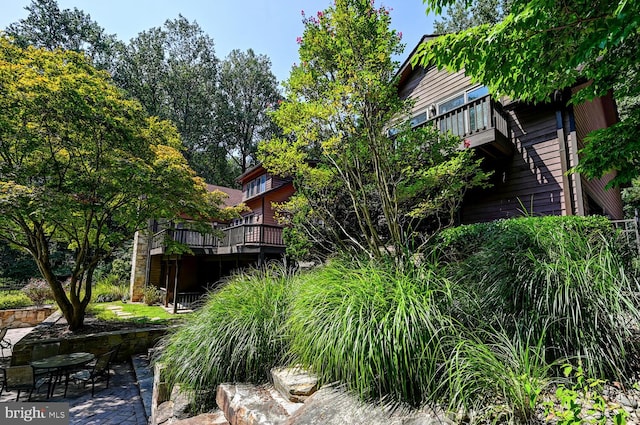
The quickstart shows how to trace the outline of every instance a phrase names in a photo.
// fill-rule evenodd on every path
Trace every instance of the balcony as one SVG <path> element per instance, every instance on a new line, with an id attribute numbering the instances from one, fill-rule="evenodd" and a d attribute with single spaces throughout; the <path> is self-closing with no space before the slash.
<path id="1" fill-rule="evenodd" d="M 204 234 L 197 231 L 186 229 L 164 229 L 154 234 L 151 241 L 151 255 L 165 254 L 168 241 L 178 242 L 187 245 L 194 253 L 211 254 L 225 254 L 247 252 L 258 252 L 262 247 L 284 248 L 282 237 L 282 227 L 260 224 L 246 224 L 223 229 L 224 237 L 218 237 L 212 234 Z"/>
<path id="2" fill-rule="evenodd" d="M 466 141 L 465 146 L 479 149 L 494 157 L 512 154 L 512 146 L 507 119 L 499 104 L 492 99 L 490 95 L 486 95 L 435 117 L 430 121 L 435 124 L 440 131 L 445 132 L 449 131 L 454 135 L 462 137 Z"/>

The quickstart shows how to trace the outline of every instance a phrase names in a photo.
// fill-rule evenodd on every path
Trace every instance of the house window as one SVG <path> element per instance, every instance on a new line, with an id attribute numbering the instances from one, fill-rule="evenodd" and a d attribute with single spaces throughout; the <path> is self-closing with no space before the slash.
<path id="1" fill-rule="evenodd" d="M 245 197 L 248 198 L 266 191 L 266 175 L 263 175 L 249 182 L 246 186 L 245 193 Z"/>
<path id="2" fill-rule="evenodd" d="M 424 111 L 412 117 L 410 121 L 410 123 L 411 127 L 415 127 L 420 125 L 427 121 L 428 117 L 427 115 L 427 111 Z"/>
<path id="3" fill-rule="evenodd" d="M 488 122 L 489 106 L 487 102 L 480 101 L 452 113 L 440 121 L 440 130 L 444 132 L 450 131 L 455 135 L 461 136 L 488 127 Z M 480 86 L 459 94 L 438 104 L 438 114 L 444 114 L 455 110 L 470 102 L 480 99 L 488 94 L 488 88 L 485 86 Z"/>

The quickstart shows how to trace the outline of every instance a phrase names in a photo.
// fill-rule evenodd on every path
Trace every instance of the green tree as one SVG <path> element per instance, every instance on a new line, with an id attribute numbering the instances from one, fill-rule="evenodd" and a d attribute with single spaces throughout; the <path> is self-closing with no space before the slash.
<path id="1" fill-rule="evenodd" d="M 56 0 L 32 0 L 31 4 L 24 8 L 29 12 L 27 17 L 9 25 L 6 30 L 7 34 L 15 39 L 16 43 L 22 47 L 33 46 L 53 50 L 57 48 L 85 53 L 96 67 L 111 70 L 119 43 L 115 35 L 108 35 L 90 16 L 77 8 L 60 10 Z"/>
<path id="2" fill-rule="evenodd" d="M 140 101 L 150 114 L 173 122 L 179 131 L 186 150 L 184 155 L 197 173 L 209 182 L 223 185 L 232 184 L 238 173 L 234 174 L 226 157 L 226 150 L 217 143 L 214 113 L 218 67 L 218 60 L 215 55 L 214 42 L 200 27 L 196 22 L 190 22 L 180 15 L 177 19 L 167 20 L 163 26 L 143 31 L 126 46 L 122 50 L 115 68 L 114 77 L 115 82 L 132 96 Z"/>
<path id="3" fill-rule="evenodd" d="M 560 3 L 531 0 L 513 0 L 510 6 L 510 14 L 497 24 L 483 24 L 455 34 L 448 34 L 422 46 L 413 62 L 455 70 L 462 69 L 476 81 L 487 85 L 493 94 L 502 94 L 525 101 L 546 101 L 554 90 L 561 90 L 583 82 L 591 82 L 572 97 L 571 102 L 576 103 L 606 94 L 615 88 L 617 99 L 632 98 L 640 94 L 639 52 L 640 40 L 640 2 L 621 0 L 612 2 L 603 0 L 592 1 L 572 0 Z M 640 109 L 637 104 L 629 109 L 625 118 L 611 127 L 593 132 L 588 137 L 581 162 L 577 169 L 588 177 L 597 177 L 615 169 L 617 175 L 611 184 L 630 183 L 640 172 Z M 429 11 L 441 13 L 443 7 L 454 4 L 455 0 L 425 0 Z"/>
<path id="4" fill-rule="evenodd" d="M 512 0 L 457 0 L 450 5 L 447 9 L 447 15 L 442 17 L 442 20 L 436 20 L 434 23 L 434 30 L 436 34 L 455 33 L 482 24 L 495 24 L 501 21 L 509 12 L 510 4 Z"/>
<path id="5" fill-rule="evenodd" d="M 337 0 L 333 6 L 315 16 L 304 18 L 304 31 L 299 48 L 300 64 L 293 67 L 290 77 L 285 84 L 287 98 L 274 113 L 274 118 L 286 136 L 260 145 L 261 160 L 269 170 L 294 176 L 298 195 L 282 209 L 295 225 L 302 216 L 307 229 L 322 228 L 336 246 L 351 247 L 375 257 L 390 253 L 400 256 L 413 247 L 425 218 L 450 218 L 449 207 L 470 187 L 484 184 L 485 177 L 470 150 L 457 150 L 461 140 L 439 134 L 431 125 L 413 132 L 408 124 L 409 104 L 399 99 L 394 81 L 397 65 L 390 57 L 402 51 L 399 34 L 390 29 L 389 11 L 383 7 L 376 8 L 370 0 Z M 310 234 L 311 239 L 320 242 L 318 234 Z M 305 226 L 299 226 L 300 232 L 305 232 Z"/>
<path id="6" fill-rule="evenodd" d="M 222 63 L 219 75 L 215 116 L 217 121 L 218 139 L 229 155 L 243 173 L 254 164 L 257 147 L 259 141 L 275 137 L 278 133 L 278 129 L 267 112 L 281 100 L 276 78 L 271 71 L 271 63 L 268 57 L 264 55 L 257 55 L 250 49 L 245 52 L 234 49 Z"/>
<path id="7" fill-rule="evenodd" d="M 185 214 L 196 219 L 224 215 L 219 206 L 222 193 L 209 194 L 204 183 L 189 167 L 180 152 L 181 144 L 178 134 L 170 123 L 147 117 L 137 101 L 128 100 L 111 82 L 107 74 L 92 67 L 84 57 L 74 52 L 57 50 L 53 52 L 32 48 L 22 49 L 3 36 L 0 40 L 0 175 L 0 239 L 31 253 L 40 272 L 52 288 L 56 301 L 73 332 L 82 327 L 86 308 L 91 299 L 91 282 L 97 266 L 153 217 L 173 218 Z M 53 268 L 51 249 L 53 243 L 60 243 L 73 252 L 69 287 L 65 288 Z"/>

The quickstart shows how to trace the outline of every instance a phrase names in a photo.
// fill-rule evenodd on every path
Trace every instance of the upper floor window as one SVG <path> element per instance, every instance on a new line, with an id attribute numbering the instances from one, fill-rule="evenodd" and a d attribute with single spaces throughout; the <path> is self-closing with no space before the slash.
<path id="1" fill-rule="evenodd" d="M 245 189 L 245 198 L 248 198 L 266 191 L 266 174 L 253 180 L 246 184 Z"/>
<path id="2" fill-rule="evenodd" d="M 445 101 L 438 104 L 438 114 L 442 114 L 448 112 L 457 108 L 467 103 L 482 97 L 488 94 L 488 88 L 485 86 L 481 86 L 465 92 L 460 93 L 453 97 Z"/>

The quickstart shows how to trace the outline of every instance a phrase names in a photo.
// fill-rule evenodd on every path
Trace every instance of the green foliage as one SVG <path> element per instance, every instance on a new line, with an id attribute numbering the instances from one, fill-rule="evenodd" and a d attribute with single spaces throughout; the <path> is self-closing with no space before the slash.
<path id="1" fill-rule="evenodd" d="M 118 322 L 124 322 L 135 323 L 140 325 L 155 324 L 169 324 L 177 321 L 178 317 L 166 311 L 163 307 L 157 306 L 149 306 L 136 303 L 125 303 L 118 301 L 116 302 L 111 302 L 95 304 L 95 303 L 90 304 L 88 311 L 94 315 L 98 319 L 103 321 Z M 131 314 L 125 317 L 119 317 L 110 307 L 119 307 L 125 313 Z"/>
<path id="2" fill-rule="evenodd" d="M 114 81 L 142 104 L 149 114 L 171 121 L 177 128 L 185 148 L 185 156 L 195 171 L 207 181 L 221 185 L 233 186 L 239 171 L 231 167 L 226 157 L 226 152 L 219 144 L 216 138 L 221 129 L 216 127 L 211 113 L 215 105 L 218 60 L 215 55 L 213 39 L 205 33 L 196 22 L 191 22 L 182 15 L 173 20 L 167 20 L 162 27 L 155 27 L 141 32 L 121 49 L 114 71 Z"/>
<path id="3" fill-rule="evenodd" d="M 32 0 L 30 5 L 24 7 L 29 13 L 27 17 L 9 25 L 6 29 L 6 34 L 14 38 L 17 44 L 24 48 L 31 46 L 53 50 L 57 48 L 85 53 L 97 68 L 110 70 L 116 57 L 116 51 L 120 43 L 114 35 L 109 35 L 87 14 L 77 8 L 60 10 L 56 0 Z"/>
<path id="4" fill-rule="evenodd" d="M 629 342 L 631 334 L 629 323 L 640 323 L 637 282 L 629 278 L 627 266 L 619 254 L 615 231 L 604 217 L 529 217 L 461 227 L 443 232 L 440 237 L 442 261 L 448 263 L 449 273 L 456 277 L 470 295 L 469 307 L 461 319 L 470 327 L 485 327 L 487 323 L 502 324 L 511 335 L 528 328 L 534 341 L 543 337 L 548 361 L 567 358 L 581 360 L 586 370 L 593 376 L 608 376 L 618 378 L 630 367 L 631 357 Z"/>
<path id="5" fill-rule="evenodd" d="M 251 48 L 244 52 L 236 49 L 232 51 L 222 63 L 220 68 L 215 106 L 216 127 L 220 133 L 218 137 L 230 158 L 235 162 L 242 173 L 255 163 L 257 147 L 259 141 L 277 136 L 279 132 L 267 112 L 276 107 L 281 98 L 278 88 L 277 80 L 271 71 L 271 63 L 268 57 L 264 55 L 256 55 Z"/>
<path id="6" fill-rule="evenodd" d="M 432 65 L 457 71 L 463 68 L 473 81 L 483 83 L 495 95 L 505 95 L 525 101 L 545 102 L 555 90 L 563 90 L 588 81 L 571 99 L 574 104 L 606 94 L 614 88 L 618 91 L 617 98 L 636 98 L 640 93 L 639 74 L 640 4 L 636 1 L 619 0 L 613 2 L 602 0 L 586 3 L 581 0 L 571 0 L 562 4 L 532 0 L 512 0 L 509 13 L 500 23 L 479 25 L 454 34 L 448 34 L 421 46 L 413 61 L 426 67 Z M 639 174 L 640 143 L 639 130 L 640 114 L 637 101 L 621 122 L 590 135 L 577 170 L 589 177 L 598 177 L 614 169 L 618 173 L 612 184 L 628 183 Z M 425 0 L 429 11 L 442 12 L 442 8 L 456 3 L 456 0 Z"/>
<path id="7" fill-rule="evenodd" d="M 430 125 L 414 131 L 409 126 L 409 103 L 399 99 L 395 81 L 397 65 L 391 58 L 403 49 L 398 32 L 391 29 L 388 9 L 378 8 L 369 0 L 337 0 L 334 5 L 314 16 L 304 17 L 304 32 L 299 41 L 300 64 L 294 66 L 286 84 L 286 99 L 272 115 L 285 136 L 259 145 L 259 157 L 267 169 L 278 174 L 293 176 L 298 197 L 281 207 L 281 213 L 300 229 L 296 235 L 324 249 L 354 249 L 375 258 L 392 251 L 398 256 L 422 243 L 421 235 L 435 226 L 424 224 L 429 218 L 437 226 L 449 224 L 455 208 L 468 188 L 484 185 L 487 177 L 469 151 L 459 150 L 460 140 L 440 134 Z"/>
<path id="8" fill-rule="evenodd" d="M 160 304 L 164 301 L 164 293 L 158 288 L 152 285 L 147 285 L 143 291 L 144 303 L 150 306 Z"/>
<path id="9" fill-rule="evenodd" d="M 98 280 L 93 290 L 93 295 L 95 302 L 100 303 L 124 300 L 128 299 L 129 295 L 129 285 L 126 281 L 122 281 L 115 275 L 107 275 L 107 276 Z"/>
<path id="10" fill-rule="evenodd" d="M 2 290 L 0 293 L 0 310 L 6 309 L 10 309 L 26 307 L 34 305 L 29 297 L 23 292 L 18 290 Z"/>
<path id="11" fill-rule="evenodd" d="M 449 282 L 438 275 L 435 268 L 414 266 L 411 262 L 401 270 L 390 263 L 334 261 L 302 277 L 293 294 L 288 326 L 294 362 L 309 368 L 317 374 L 321 383 L 339 381 L 365 399 L 389 398 L 419 406 L 435 394 L 441 378 L 440 367 L 447 355 L 442 341 L 450 334 L 452 325 L 449 313 L 453 300 Z"/>
<path id="12" fill-rule="evenodd" d="M 476 26 L 483 24 L 495 24 L 501 21 L 509 12 L 509 6 L 512 0 L 458 0 L 448 6 L 447 11 L 447 15 L 440 20 L 434 21 L 434 32 L 437 34 L 454 33 Z"/>
<path id="13" fill-rule="evenodd" d="M 605 414 L 609 413 L 615 425 L 625 425 L 628 414 L 622 407 L 613 407 L 609 405 L 602 395 L 603 380 L 585 377 L 581 366 L 575 368 L 571 365 L 564 365 L 563 372 L 565 378 L 573 378 L 575 382 L 569 389 L 565 384 L 558 384 L 555 394 L 558 403 L 547 401 L 543 403 L 546 418 L 553 421 L 559 425 L 598 424 L 604 424 L 611 423 Z"/>
<path id="14" fill-rule="evenodd" d="M 56 300 L 72 330 L 82 327 L 85 309 L 91 299 L 92 279 L 98 265 L 131 238 L 135 231 L 146 226 L 149 219 L 159 216 L 171 219 L 183 214 L 199 219 L 228 216 L 220 210 L 221 194 L 209 193 L 203 181 L 196 177 L 179 151 L 181 144 L 175 128 L 168 123 L 147 117 L 138 103 L 127 99 L 111 82 L 108 75 L 93 68 L 84 57 L 74 52 L 57 50 L 53 52 L 31 48 L 21 49 L 3 36 L 0 40 L 0 85 L 4 88 L 0 101 L 0 238 L 31 253 L 45 279 L 51 285 Z M 69 291 L 64 290 L 51 262 L 53 243 L 58 243 L 67 250 L 73 251 Z"/>
<path id="15" fill-rule="evenodd" d="M 46 280 L 42 279 L 32 278 L 21 290 L 32 302 L 35 306 L 40 306 L 44 305 L 46 301 L 54 299 L 54 295 L 52 290 L 50 286 Z"/>
<path id="16" fill-rule="evenodd" d="M 271 368 L 282 363 L 287 350 L 287 344 L 284 324 L 292 278 L 285 270 L 274 264 L 262 270 L 255 270 L 236 275 L 217 291 L 211 293 L 205 305 L 187 318 L 185 324 L 165 340 L 166 346 L 158 361 L 166 365 L 168 382 L 181 384 L 184 389 L 196 391 L 209 390 L 224 382 L 269 382 Z"/>

